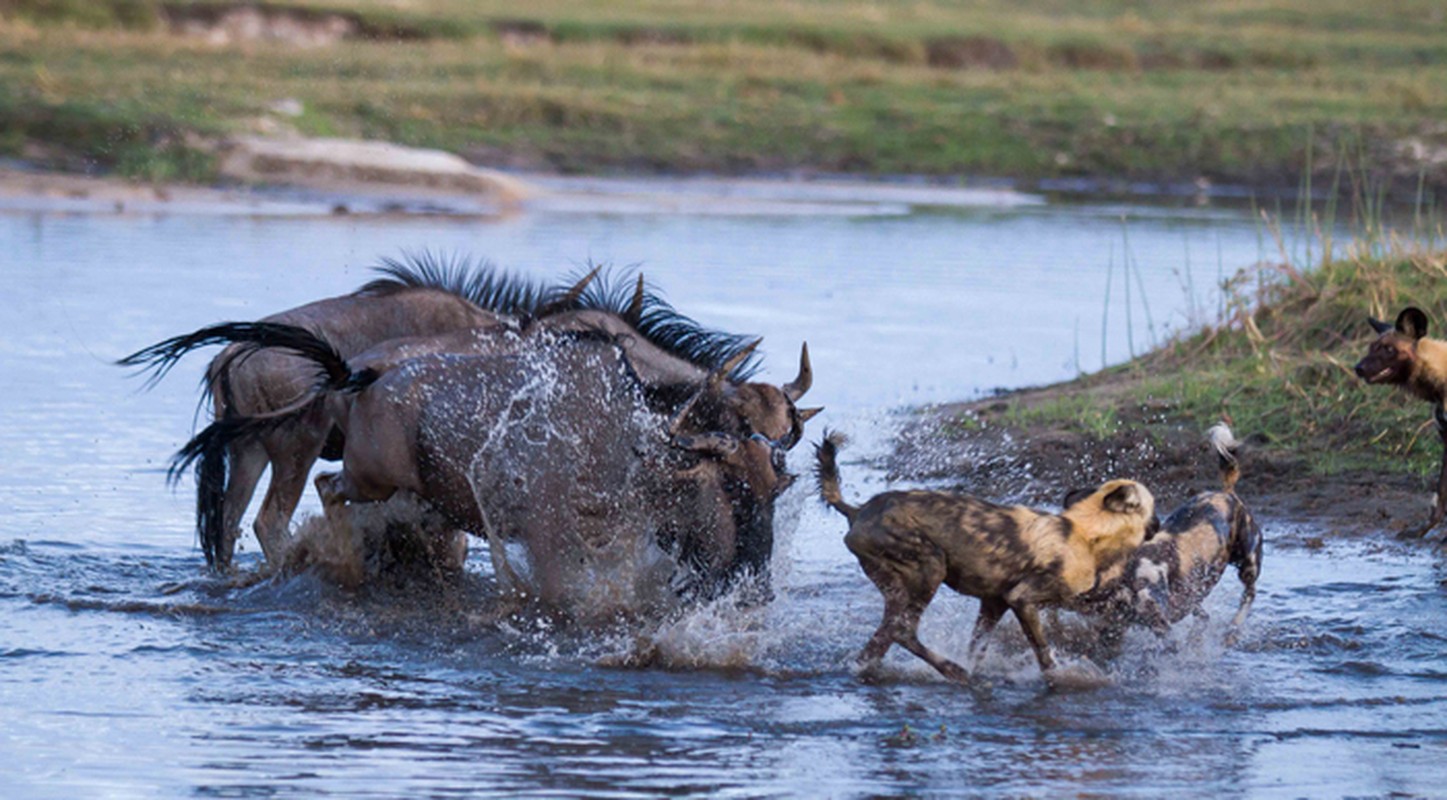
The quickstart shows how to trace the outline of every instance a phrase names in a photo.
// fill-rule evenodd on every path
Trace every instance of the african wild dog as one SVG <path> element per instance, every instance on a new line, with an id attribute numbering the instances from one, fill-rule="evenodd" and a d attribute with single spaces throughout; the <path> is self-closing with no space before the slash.
<path id="1" fill-rule="evenodd" d="M 1172 624 L 1190 615 L 1206 618 L 1200 604 L 1215 586 L 1228 565 L 1235 566 L 1244 591 L 1232 625 L 1232 638 L 1244 621 L 1255 598 L 1255 586 L 1261 567 L 1262 543 L 1260 528 L 1234 489 L 1240 474 L 1237 452 L 1239 445 L 1226 424 L 1217 424 L 1208 431 L 1208 441 L 1217 456 L 1223 485 L 1222 490 L 1198 494 L 1162 521 L 1160 531 L 1139 547 L 1126 562 L 1118 577 L 1103 578 L 1099 587 L 1087 595 L 1078 609 L 1105 619 L 1100 642 L 1109 653 L 1115 651 L 1128 624 L 1143 624 L 1163 636 Z"/>
<path id="2" fill-rule="evenodd" d="M 1369 317 L 1369 322 L 1378 335 L 1372 343 L 1368 352 L 1355 367 L 1356 374 L 1368 383 L 1398 386 L 1414 396 L 1432 403 L 1434 420 L 1444 447 L 1438 482 L 1436 502 L 1426 525 L 1407 529 L 1404 533 L 1416 537 L 1423 536 L 1437 526 L 1447 514 L 1447 415 L 1444 411 L 1444 401 L 1447 397 L 1447 342 L 1426 337 L 1428 322 L 1426 314 L 1416 307 L 1409 307 L 1400 312 L 1394 325 Z"/>
<path id="3" fill-rule="evenodd" d="M 836 456 L 844 438 L 830 433 L 817 448 L 817 475 L 822 499 L 850 520 L 845 542 L 886 600 L 883 620 L 859 657 L 865 669 L 876 666 L 892 644 L 900 644 L 950 679 L 966 683 L 969 675 L 960 665 L 933 652 L 917 639 L 919 619 L 941 585 L 980 599 L 981 606 L 969 649 L 977 657 L 983 640 L 1008 609 L 1017 617 L 1048 680 L 1054 680 L 1055 659 L 1041 629 L 1038 608 L 1070 605 L 1096 585 L 1102 572 L 1125 560 L 1158 526 L 1152 494 L 1139 482 L 1114 479 L 1080 496 L 1058 516 L 1020 506 L 1005 506 L 964 495 L 933 491 L 897 491 L 881 493 L 857 508 L 842 500 Z"/>

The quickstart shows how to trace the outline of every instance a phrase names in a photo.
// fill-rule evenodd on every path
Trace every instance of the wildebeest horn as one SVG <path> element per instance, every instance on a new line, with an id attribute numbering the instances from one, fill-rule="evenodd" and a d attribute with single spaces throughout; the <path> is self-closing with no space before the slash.
<path id="1" fill-rule="evenodd" d="M 637 278 L 635 290 L 629 306 L 623 316 L 624 321 L 635 328 L 641 323 L 644 301 L 644 278 L 641 272 Z"/>
<path id="2" fill-rule="evenodd" d="M 681 444 L 679 440 L 690 438 L 681 436 L 679 432 L 683 423 L 699 400 L 705 393 L 717 391 L 728 375 L 748 358 L 763 340 L 759 338 L 746 346 L 708 375 L 705 382 L 676 413 L 667 428 L 667 433 L 675 445 L 689 449 L 698 449 L 694 446 Z M 721 433 L 705 434 L 729 439 L 733 438 Z"/>
<path id="3" fill-rule="evenodd" d="M 784 385 L 782 389 L 791 402 L 797 402 L 808 391 L 812 384 L 812 370 L 809 357 L 807 342 L 802 345 L 799 372 L 795 379 Z"/>
<path id="4" fill-rule="evenodd" d="M 701 388 L 692 395 L 684 404 L 675 415 L 668 425 L 667 431 L 671 439 L 677 440 L 680 436 L 679 431 L 683 423 L 705 390 Z"/>
<path id="5" fill-rule="evenodd" d="M 739 443 L 736 437 L 720 432 L 713 432 L 694 435 L 685 435 L 680 432 L 683 423 L 699 399 L 709 389 L 705 387 L 698 390 L 680 409 L 671 421 L 667 429 L 670 445 L 693 452 L 721 457 L 726 457 L 732 454 L 738 449 Z"/>
<path id="6" fill-rule="evenodd" d="M 537 317 L 545 317 L 571 308 L 583 294 L 587 287 L 601 271 L 602 265 L 595 267 L 578 281 L 560 297 L 545 304 L 537 313 Z"/>
<path id="7" fill-rule="evenodd" d="M 710 374 L 706 384 L 708 388 L 716 390 L 730 374 L 748 359 L 764 339 L 758 338 L 740 350 Z"/>

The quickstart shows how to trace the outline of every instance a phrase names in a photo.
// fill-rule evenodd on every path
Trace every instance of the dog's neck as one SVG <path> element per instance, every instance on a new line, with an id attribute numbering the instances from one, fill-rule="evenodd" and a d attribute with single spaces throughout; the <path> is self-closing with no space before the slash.
<path id="1" fill-rule="evenodd" d="M 1416 353 L 1411 374 L 1403 387 L 1419 398 L 1440 404 L 1447 395 L 1447 341 L 1425 338 L 1416 341 Z"/>

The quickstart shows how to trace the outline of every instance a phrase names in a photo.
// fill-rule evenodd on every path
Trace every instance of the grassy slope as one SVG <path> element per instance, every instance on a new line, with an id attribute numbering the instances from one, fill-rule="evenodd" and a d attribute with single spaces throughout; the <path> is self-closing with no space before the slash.
<path id="1" fill-rule="evenodd" d="M 185 147 L 188 132 L 209 135 L 252 128 L 277 98 L 300 98 L 307 111 L 291 123 L 305 133 L 374 137 L 455 150 L 496 162 L 592 171 L 612 168 L 739 171 L 803 167 L 871 174 L 909 173 L 1040 178 L 1081 176 L 1188 180 L 1197 177 L 1260 185 L 1294 184 L 1310 143 L 1322 168 L 1342 147 L 1365 150 L 1366 163 L 1388 163 L 1404 136 L 1447 141 L 1447 20 L 1436 2 L 1391 0 L 1366 6 L 1347 0 L 1167 3 L 984 0 L 970 3 L 731 0 L 702 4 L 657 0 L 539 0 L 523 8 L 497 0 L 296 0 L 291 6 L 353 13 L 379 38 L 308 50 L 256 42 L 217 47 L 170 35 L 156 21 L 154 0 L 0 0 L 0 153 L 39 146 L 148 177 L 205 177 L 208 164 Z M 1447 187 L 1447 168 L 1427 181 Z"/>
<path id="2" fill-rule="evenodd" d="M 1042 399 L 1026 392 L 995 404 L 996 419 L 1022 431 L 1068 430 L 1102 442 L 1128 430 L 1160 442 L 1174 439 L 1198 448 L 1198 432 L 1225 416 L 1239 434 L 1261 439 L 1265 453 L 1300 460 L 1306 469 L 1325 478 L 1365 474 L 1434 476 L 1442 451 L 1426 404 L 1391 389 L 1366 385 L 1350 371 L 1374 336 L 1366 321 L 1368 314 L 1389 321 L 1407 304 L 1422 307 L 1437 326 L 1447 325 L 1447 252 L 1394 246 L 1384 255 L 1367 247 L 1304 272 L 1285 266 L 1268 267 L 1253 276 L 1238 276 L 1229 320 L 1180 339 L 1128 364 L 1052 388 Z M 971 415 L 957 421 L 963 434 L 979 425 Z"/>

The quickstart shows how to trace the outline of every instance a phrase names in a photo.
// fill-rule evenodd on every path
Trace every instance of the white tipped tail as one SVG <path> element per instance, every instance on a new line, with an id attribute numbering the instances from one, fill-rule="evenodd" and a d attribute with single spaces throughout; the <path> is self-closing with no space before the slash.
<path id="1" fill-rule="evenodd" d="M 1207 433 L 1209 443 L 1217 454 L 1225 492 L 1234 492 L 1234 487 L 1240 475 L 1237 452 L 1241 444 L 1234 436 L 1227 424 L 1223 422 L 1218 422 L 1209 429 Z"/>

